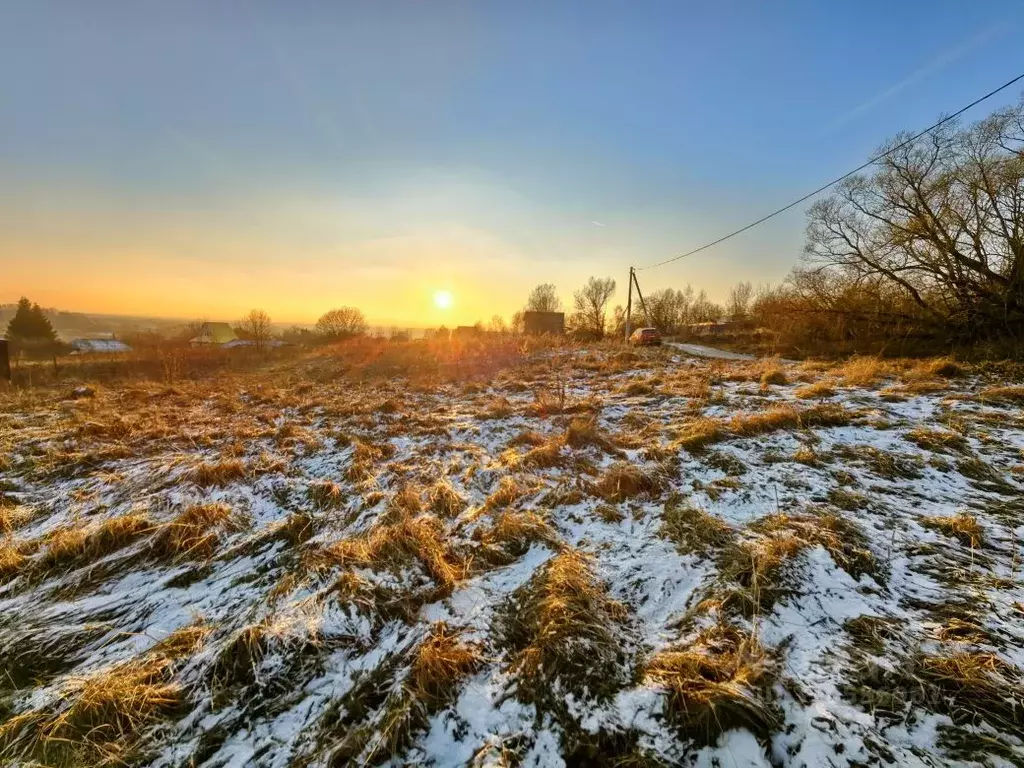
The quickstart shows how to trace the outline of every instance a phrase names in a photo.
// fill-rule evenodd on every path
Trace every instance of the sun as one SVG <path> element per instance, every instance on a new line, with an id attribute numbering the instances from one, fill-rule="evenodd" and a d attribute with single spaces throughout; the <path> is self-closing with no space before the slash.
<path id="1" fill-rule="evenodd" d="M 453 296 L 449 291 L 439 290 L 433 294 L 433 300 L 436 307 L 440 309 L 447 309 L 453 305 Z"/>

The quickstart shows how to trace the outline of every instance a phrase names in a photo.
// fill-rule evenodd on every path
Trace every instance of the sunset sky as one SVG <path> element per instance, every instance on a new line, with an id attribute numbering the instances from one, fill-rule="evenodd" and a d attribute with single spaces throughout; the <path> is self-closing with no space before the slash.
<path id="1" fill-rule="evenodd" d="M 1018 0 L 867 2 L 479 2 L 203 1 L 3 0 L 0 11 L 0 303 L 22 296 L 62 309 L 234 320 L 253 307 L 264 307 L 277 322 L 310 322 L 331 306 L 357 305 L 373 323 L 411 325 L 470 323 L 517 310 L 535 283 L 554 282 L 566 302 L 589 275 L 616 277 L 624 304 L 626 270 L 691 249 L 782 204 L 863 161 L 882 140 L 903 128 L 922 128 L 1024 70 L 1024 4 Z M 715 249 L 640 276 L 645 290 L 691 284 L 721 299 L 735 280 L 777 281 L 796 263 L 803 243 L 803 207 Z M 971 120 L 1020 97 L 1010 90 L 970 114 Z M 432 299 L 437 290 L 452 293 L 452 307 L 439 310 Z"/>

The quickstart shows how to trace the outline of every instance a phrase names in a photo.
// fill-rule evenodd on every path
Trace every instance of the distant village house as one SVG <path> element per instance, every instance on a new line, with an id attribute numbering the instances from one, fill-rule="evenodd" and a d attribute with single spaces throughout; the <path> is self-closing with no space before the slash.
<path id="1" fill-rule="evenodd" d="M 115 339 L 92 339 L 84 338 L 71 341 L 70 345 L 73 349 L 72 354 L 103 353 L 123 353 L 132 351 L 131 347 L 119 340 Z"/>
<path id="2" fill-rule="evenodd" d="M 545 312 L 527 311 L 523 313 L 524 330 L 527 335 L 539 335 L 544 334 L 561 335 L 565 333 L 564 312 Z"/>
<path id="3" fill-rule="evenodd" d="M 216 346 L 224 345 L 237 340 L 237 336 L 229 323 L 223 322 L 204 322 L 201 327 L 199 334 L 188 341 L 190 345 L 195 346 L 218 345 Z"/>

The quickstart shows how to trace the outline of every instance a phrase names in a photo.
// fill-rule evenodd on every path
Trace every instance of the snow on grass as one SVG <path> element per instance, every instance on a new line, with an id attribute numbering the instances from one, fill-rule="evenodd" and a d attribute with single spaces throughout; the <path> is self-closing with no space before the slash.
<path id="1" fill-rule="evenodd" d="M 45 723 L 75 702 L 81 679 L 150 663 L 173 633 L 197 627 L 203 641 L 158 666 L 181 701 L 127 727 L 116 706 L 87 710 L 105 748 L 131 763 L 233 765 L 464 765 L 666 764 L 729 765 L 994 764 L 1024 760 L 1024 583 L 1023 422 L 1006 388 L 953 368 L 856 361 L 837 367 L 727 359 L 695 361 L 667 349 L 542 355 L 485 383 L 421 388 L 336 382 L 275 384 L 254 374 L 170 391 L 136 384 L 72 400 L 11 397 L 0 405 L 7 459 L 0 464 L 0 721 L 0 760 L 52 761 L 65 746 L 48 740 Z M 421 676 L 427 649 L 443 683 L 425 688 Z"/>

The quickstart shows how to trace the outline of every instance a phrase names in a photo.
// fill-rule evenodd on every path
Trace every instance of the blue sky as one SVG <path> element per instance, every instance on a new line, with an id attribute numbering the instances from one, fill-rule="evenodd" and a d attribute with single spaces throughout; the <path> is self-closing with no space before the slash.
<path id="1" fill-rule="evenodd" d="M 380 323 L 468 322 L 514 311 L 536 282 L 554 282 L 565 298 L 590 275 L 614 275 L 624 288 L 626 270 L 700 245 L 862 162 L 883 139 L 902 129 L 921 128 L 1024 70 L 1022 2 L 504 2 L 63 2 L 3 0 L 0 30 L 0 230 L 1 302 L 25 293 L 43 303 L 81 309 L 233 318 L 255 305 L 283 320 L 310 320 L 332 305 L 357 304 Z M 716 249 L 643 275 L 645 290 L 690 283 L 720 298 L 736 280 L 779 281 L 800 256 L 804 219 L 800 208 Z M 452 290 L 457 302 L 444 316 L 430 305 L 436 289 Z M 1021 95 L 1011 89 L 968 116 L 975 119 Z"/>

